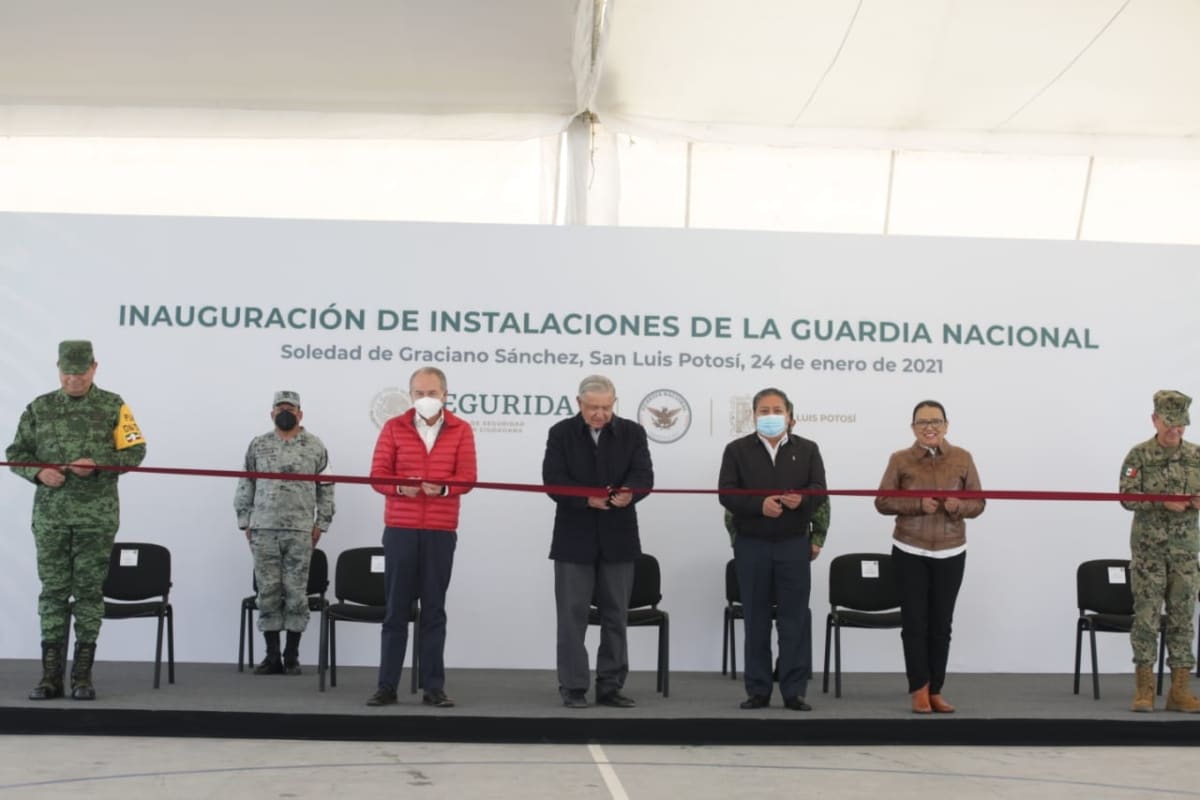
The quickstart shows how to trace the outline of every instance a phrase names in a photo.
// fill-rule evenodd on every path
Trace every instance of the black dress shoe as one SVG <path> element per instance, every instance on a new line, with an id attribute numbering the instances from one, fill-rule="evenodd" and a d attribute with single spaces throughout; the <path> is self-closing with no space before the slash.
<path id="1" fill-rule="evenodd" d="M 369 706 L 383 706 L 397 703 L 397 695 L 395 690 L 380 686 L 376 691 L 365 703 Z"/>
<path id="2" fill-rule="evenodd" d="M 578 709 L 588 707 L 585 690 L 562 690 L 563 705 L 568 708 Z"/>
<path id="3" fill-rule="evenodd" d="M 283 673 L 290 676 L 301 675 L 302 671 L 298 660 L 285 659 L 283 663 Z"/>
<path id="4" fill-rule="evenodd" d="M 786 708 L 795 711 L 811 711 L 812 707 L 807 703 L 803 697 L 793 697 L 784 699 L 784 704 Z"/>
<path id="5" fill-rule="evenodd" d="M 769 696 L 759 695 L 750 695 L 740 705 L 740 709 L 749 710 L 765 708 L 769 705 Z"/>
<path id="6" fill-rule="evenodd" d="M 442 708 L 447 708 L 454 707 L 455 703 L 441 689 L 436 689 L 427 692 L 423 695 L 422 702 L 426 705 Z"/>
<path id="7" fill-rule="evenodd" d="M 602 694 L 598 694 L 596 700 L 597 704 L 607 706 L 619 708 L 632 708 L 637 706 L 636 701 L 629 697 L 622 694 L 619 690 L 616 690 Z"/>

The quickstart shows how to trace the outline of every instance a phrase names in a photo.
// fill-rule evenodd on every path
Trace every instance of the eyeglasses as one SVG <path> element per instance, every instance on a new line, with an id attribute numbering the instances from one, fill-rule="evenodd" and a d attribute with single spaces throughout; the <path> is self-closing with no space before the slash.
<path id="1" fill-rule="evenodd" d="M 912 427 L 920 429 L 929 428 L 937 430 L 945 426 L 947 420 L 941 419 L 917 419 L 912 423 Z"/>

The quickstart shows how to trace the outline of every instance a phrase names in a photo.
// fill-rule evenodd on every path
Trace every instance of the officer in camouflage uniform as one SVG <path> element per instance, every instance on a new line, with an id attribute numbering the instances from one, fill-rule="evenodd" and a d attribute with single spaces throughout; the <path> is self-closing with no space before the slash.
<path id="1" fill-rule="evenodd" d="M 1155 392 L 1152 419 L 1157 436 L 1131 449 L 1123 464 L 1119 488 L 1122 494 L 1179 494 L 1179 501 L 1155 502 L 1122 501 L 1124 507 L 1134 512 L 1131 535 L 1131 587 L 1134 600 L 1134 619 L 1130 637 L 1136 669 L 1136 688 L 1132 711 L 1152 712 L 1155 692 L 1152 666 L 1155 660 L 1160 617 L 1165 599 L 1166 615 L 1166 641 L 1173 680 L 1165 709 L 1192 713 L 1200 711 L 1200 700 L 1189 692 L 1188 683 L 1195 660 L 1191 647 L 1194 638 L 1193 613 L 1196 602 L 1200 529 L 1197 510 L 1200 506 L 1200 447 L 1181 439 L 1188 423 L 1191 398 L 1172 389 Z"/>
<path id="2" fill-rule="evenodd" d="M 97 366 L 90 341 L 61 341 L 57 354 L 61 388 L 32 400 L 21 416 L 15 439 L 6 452 L 7 461 L 55 465 L 44 467 L 12 467 L 13 471 L 36 485 L 32 518 L 41 591 L 38 605 L 41 629 L 43 677 L 28 696 L 35 700 L 62 697 L 66 641 L 73 603 L 76 639 L 71 678 L 72 698 L 83 700 L 95 699 L 92 673 L 96 644 L 104 610 L 103 585 L 107 576 L 111 551 L 119 524 L 118 471 L 96 467 L 137 467 L 145 456 L 146 445 L 131 411 L 120 396 L 93 385 Z"/>
<path id="3" fill-rule="evenodd" d="M 330 482 L 242 478 L 238 482 L 234 502 L 238 523 L 250 544 L 258 590 L 259 628 L 263 633 L 267 649 L 266 657 L 254 670 L 256 674 L 299 674 L 298 645 L 309 618 L 307 585 L 312 551 L 334 516 L 334 485 Z M 328 454 L 321 440 L 299 425 L 303 417 L 299 395 L 293 391 L 276 391 L 271 415 L 276 429 L 253 439 L 246 454 L 244 469 L 249 472 L 269 472 L 314 475 L 328 473 Z M 282 655 L 280 648 L 280 630 L 287 631 Z"/>

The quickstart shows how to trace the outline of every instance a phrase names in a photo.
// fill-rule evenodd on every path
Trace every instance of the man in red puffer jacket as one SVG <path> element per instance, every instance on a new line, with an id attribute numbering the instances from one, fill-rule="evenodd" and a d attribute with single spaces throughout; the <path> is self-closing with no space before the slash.
<path id="1" fill-rule="evenodd" d="M 470 424 L 443 408 L 447 391 L 446 377 L 440 369 L 426 366 L 412 373 L 409 390 L 415 407 L 384 424 L 374 450 L 371 479 L 410 479 L 421 481 L 412 485 L 372 484 L 373 488 L 386 496 L 384 533 L 386 609 L 381 635 L 381 654 L 377 692 L 366 702 L 373 707 L 397 703 L 397 688 L 405 656 L 409 610 L 415 598 L 421 600 L 419 665 L 424 704 L 439 707 L 453 707 L 453 701 L 446 696 L 443 655 L 446 631 L 445 597 L 450 580 L 456 541 L 461 495 L 469 491 L 477 477 L 474 435 Z"/>

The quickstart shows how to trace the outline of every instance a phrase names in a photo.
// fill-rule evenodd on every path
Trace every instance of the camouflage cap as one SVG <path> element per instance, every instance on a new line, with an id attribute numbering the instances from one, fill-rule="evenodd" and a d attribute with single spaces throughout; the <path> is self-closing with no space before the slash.
<path id="1" fill-rule="evenodd" d="M 298 408 L 300 407 L 300 398 L 297 392 L 290 390 L 282 390 L 275 392 L 273 405 L 277 406 L 281 404 L 290 404 Z"/>
<path id="2" fill-rule="evenodd" d="M 1160 390 L 1154 394 L 1154 414 L 1168 426 L 1186 426 L 1190 424 L 1189 409 L 1191 398 L 1183 393 L 1173 390 Z"/>
<path id="3" fill-rule="evenodd" d="M 58 367 L 61 372 L 68 374 L 83 374 L 94 364 L 94 357 L 92 343 L 86 340 L 64 340 L 59 343 L 58 350 Z"/>

